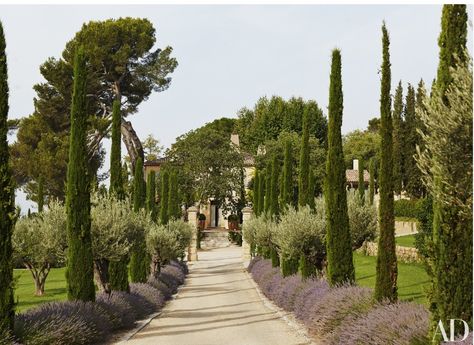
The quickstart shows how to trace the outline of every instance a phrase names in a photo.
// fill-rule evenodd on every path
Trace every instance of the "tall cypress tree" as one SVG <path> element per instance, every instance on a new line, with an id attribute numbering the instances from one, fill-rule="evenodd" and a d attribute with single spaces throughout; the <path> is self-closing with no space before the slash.
<path id="1" fill-rule="evenodd" d="M 168 203 L 168 215 L 169 219 L 179 219 L 181 216 L 181 211 L 179 203 L 179 197 L 178 184 L 177 175 L 176 171 L 172 171 L 169 176 L 169 180 Z"/>
<path id="2" fill-rule="evenodd" d="M 43 211 L 44 201 L 44 179 L 42 175 L 41 174 L 38 180 L 37 202 L 38 209 L 38 213 L 40 213 Z"/>
<path id="3" fill-rule="evenodd" d="M 11 240 L 14 224 L 15 209 L 14 204 L 14 188 L 9 165 L 9 154 L 7 137 L 8 129 L 7 121 L 9 108 L 8 101 L 9 94 L 6 52 L 6 44 L 2 24 L 0 21 L 0 331 L 5 330 L 13 330 L 14 314 L 13 268 L 12 259 L 12 244 Z"/>
<path id="4" fill-rule="evenodd" d="M 379 226 L 380 232 L 378 244 L 378 249 L 376 273 L 375 298 L 380 301 L 384 299 L 388 299 L 393 302 L 397 300 L 397 260 L 395 251 L 394 210 L 393 179 L 392 144 L 393 146 L 392 133 L 391 102 L 390 93 L 391 73 L 390 69 L 389 40 L 389 36 L 384 22 L 382 29 L 383 60 L 382 67 L 381 92 L 380 105 L 381 123 L 380 127 L 381 143 L 381 157 L 379 179 L 380 193 L 379 216 Z"/>
<path id="5" fill-rule="evenodd" d="M 304 206 L 308 204 L 308 197 L 309 175 L 309 124 L 309 117 L 308 112 L 305 112 L 303 116 L 303 125 L 302 140 L 300 156 L 299 169 L 298 199 L 298 203 L 300 206 Z"/>
<path id="6" fill-rule="evenodd" d="M 284 161 L 283 165 L 282 198 L 282 206 L 291 205 L 293 200 L 293 166 L 292 149 L 292 145 L 290 140 L 285 141 Z"/>
<path id="7" fill-rule="evenodd" d="M 349 227 L 349 223 L 346 194 L 346 182 L 344 158 L 342 144 L 341 130 L 343 113 L 343 101 L 341 67 L 341 55 L 339 50 L 335 49 L 332 53 L 332 61 L 330 79 L 329 101 L 328 114 L 328 148 L 326 164 L 326 173 L 324 187 L 324 192 L 326 208 L 327 226 L 326 244 L 327 248 L 327 257 L 328 263 L 327 268 L 328 280 L 332 286 L 346 282 L 355 282 L 355 274 L 352 253 L 351 236 Z"/>
<path id="8" fill-rule="evenodd" d="M 409 83 L 407 91 L 405 109 L 405 121 L 404 130 L 405 134 L 404 143 L 404 154 L 405 188 L 408 194 L 413 197 L 420 197 L 420 196 L 417 190 L 421 180 L 414 181 L 414 178 L 419 178 L 419 174 L 417 174 L 418 168 L 415 161 L 414 156 L 416 153 L 416 146 L 419 142 L 418 138 L 415 109 L 415 90 Z"/>
<path id="9" fill-rule="evenodd" d="M 109 189 L 110 193 L 115 194 L 118 199 L 124 199 L 124 193 L 122 176 L 121 153 L 121 123 L 120 100 L 115 100 L 113 104 L 112 121 L 111 149 L 110 162 L 110 185 Z"/>
<path id="10" fill-rule="evenodd" d="M 315 211 L 315 185 L 316 181 L 315 179 L 315 175 L 312 169 L 310 169 L 309 179 L 309 183 L 308 190 L 309 190 L 308 195 L 308 204 L 311 210 Z"/>
<path id="11" fill-rule="evenodd" d="M 369 205 L 373 205 L 374 201 L 375 191 L 375 159 L 376 158 L 372 157 L 369 164 L 369 173 L 370 177 L 369 184 Z"/>
<path id="12" fill-rule="evenodd" d="M 161 184 L 160 203 L 161 201 L 160 210 L 160 223 L 164 225 L 168 223 L 169 217 L 168 212 L 169 190 L 169 174 L 167 170 L 164 170 L 161 175 Z"/>
<path id="13" fill-rule="evenodd" d="M 265 213 L 266 214 L 270 212 L 271 208 L 271 201 L 272 181 L 272 161 L 269 161 L 266 168 L 265 177 L 265 183 L 266 187 L 265 194 L 264 206 L 263 213 Z"/>
<path id="14" fill-rule="evenodd" d="M 271 201 L 270 206 L 270 211 L 271 215 L 277 217 L 279 213 L 279 193 L 278 189 L 280 172 L 280 168 L 277 156 L 275 154 L 272 159 L 271 185 L 270 196 Z"/>
<path id="15" fill-rule="evenodd" d="M 135 165 L 134 178 L 133 182 L 134 186 L 134 190 L 133 207 L 134 211 L 137 212 L 141 209 L 145 207 L 146 195 L 146 189 L 145 182 L 143 174 L 143 159 L 139 156 Z"/>
<path id="16" fill-rule="evenodd" d="M 360 200 L 363 204 L 365 201 L 365 189 L 364 170 L 364 162 L 362 156 L 359 160 L 358 173 L 358 191 Z"/>
<path id="17" fill-rule="evenodd" d="M 402 117 L 403 111 L 403 90 L 401 80 L 398 85 L 395 93 L 393 111 L 393 178 L 394 192 L 399 195 L 401 194 L 402 190 L 402 184 L 403 178 L 402 174 L 403 160 L 404 135 L 403 126 L 403 121 Z"/>
<path id="18" fill-rule="evenodd" d="M 256 168 L 255 171 L 253 186 L 253 210 L 256 216 L 257 215 L 258 216 L 259 215 L 258 211 L 259 207 L 258 203 L 259 203 L 260 183 L 260 176 L 258 168 Z"/>
<path id="19" fill-rule="evenodd" d="M 436 332 L 438 322 L 441 320 L 445 326 L 449 323 L 449 319 L 463 319 L 472 327 L 472 319 L 473 315 L 472 306 L 472 215 L 467 217 L 460 209 L 459 205 L 447 204 L 438 195 L 433 195 L 433 256 L 429 259 L 433 260 L 432 273 L 432 290 L 430 296 L 430 305 L 432 325 L 432 331 L 435 335 L 440 336 Z M 453 79 L 450 68 L 456 67 L 455 54 L 460 59 L 459 63 L 464 63 L 466 59 L 465 55 L 467 31 L 467 18 L 466 5 L 443 5 L 441 31 L 439 38 L 440 56 L 438 70 L 436 88 L 433 92 L 433 98 L 441 97 L 443 103 L 449 107 L 449 102 L 445 94 Z M 439 191 L 446 187 L 442 187 L 443 172 L 433 171 L 434 189 Z M 453 167 L 444 171 L 460 176 L 463 169 L 453 163 Z M 471 124 L 471 143 L 464 143 L 464 152 L 472 152 L 472 122 Z M 470 171 L 465 170 L 465 174 L 472 174 L 472 166 Z M 458 327 L 457 331 L 463 330 L 462 326 Z M 472 188 L 470 192 L 472 204 Z M 471 85 L 471 98 L 472 96 L 472 83 Z"/>
<path id="20" fill-rule="evenodd" d="M 74 65 L 74 83 L 72 100 L 69 157 L 67 173 L 67 189 L 66 200 L 68 243 L 66 276 L 67 286 L 68 300 L 95 301 L 95 296 L 92 244 L 90 229 L 91 225 L 90 210 L 90 188 L 87 143 L 87 122 L 86 87 L 86 60 L 81 46 L 76 53 Z"/>
<path id="21" fill-rule="evenodd" d="M 262 214 L 264 210 L 264 201 L 267 187 L 266 183 L 266 179 L 265 172 L 260 172 L 260 177 L 259 175 L 260 180 L 259 187 L 259 199 L 258 203 L 259 207 L 258 212 L 258 216 Z"/>
<path id="22" fill-rule="evenodd" d="M 156 195 L 156 175 L 155 171 L 150 171 L 148 174 L 147 178 L 146 189 L 146 209 L 147 213 L 149 213 L 151 218 L 155 223 L 157 219 Z"/>

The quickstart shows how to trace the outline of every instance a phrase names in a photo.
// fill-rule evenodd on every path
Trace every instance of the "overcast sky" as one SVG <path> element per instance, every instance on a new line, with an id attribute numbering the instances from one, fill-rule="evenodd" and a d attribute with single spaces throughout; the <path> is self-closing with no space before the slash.
<path id="1" fill-rule="evenodd" d="M 341 49 L 344 103 L 343 133 L 357 129 L 364 129 L 369 119 L 379 115 L 379 100 L 381 53 L 381 24 L 385 19 L 391 38 L 392 88 L 402 79 L 405 90 L 407 83 L 417 84 L 421 77 L 430 85 L 436 74 L 438 59 L 437 39 L 440 31 L 441 5 L 300 5 L 296 6 L 282 5 L 175 5 L 108 6 L 90 5 L 74 6 L 28 5 L 16 6 L 0 5 L 0 17 L 6 33 L 10 91 L 10 118 L 25 117 L 33 111 L 34 84 L 43 81 L 38 68 L 49 56 L 59 57 L 67 41 L 71 39 L 85 21 L 129 16 L 149 18 L 157 30 L 157 47 L 172 46 L 179 65 L 173 75 L 172 87 L 161 93 L 153 94 L 130 119 L 141 139 L 151 133 L 167 147 L 180 135 L 219 117 L 234 117 L 241 107 L 252 107 L 259 97 L 277 95 L 287 98 L 295 96 L 316 100 L 327 114 L 330 61 L 331 50 L 336 47 Z M 24 208 L 29 207 L 20 192 L 16 201 Z M 472 25 L 469 25 L 469 46 L 472 45 Z M 472 7 L 469 7 L 469 20 L 472 20 Z"/>

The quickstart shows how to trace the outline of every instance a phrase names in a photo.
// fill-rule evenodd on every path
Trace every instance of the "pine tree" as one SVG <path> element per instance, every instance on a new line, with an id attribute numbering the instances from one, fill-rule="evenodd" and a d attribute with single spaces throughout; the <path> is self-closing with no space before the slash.
<path id="1" fill-rule="evenodd" d="M 280 168 L 277 156 L 275 154 L 272 159 L 272 164 L 271 183 L 270 198 L 271 202 L 270 207 L 270 214 L 275 217 L 278 217 L 279 213 L 279 191 L 278 189 L 280 172 Z"/>
<path id="2" fill-rule="evenodd" d="M 462 62 L 466 61 L 466 57 L 465 53 L 467 37 L 467 21 L 468 17 L 466 9 L 466 5 L 444 5 L 442 10 L 441 31 L 440 35 L 438 39 L 438 44 L 440 48 L 439 57 L 439 63 L 436 81 L 436 88 L 442 96 L 445 103 L 448 101 L 445 94 L 448 87 L 452 80 L 450 69 L 456 65 L 456 57 Z"/>
<path id="3" fill-rule="evenodd" d="M 146 195 L 146 188 L 143 173 L 143 159 L 139 156 L 135 165 L 134 178 L 133 182 L 134 186 L 134 190 L 133 207 L 134 211 L 137 212 L 145 207 Z"/>
<path id="4" fill-rule="evenodd" d="M 41 175 L 38 180 L 38 186 L 37 199 L 38 213 L 40 213 L 43 211 L 44 201 L 44 180 L 42 175 Z"/>
<path id="5" fill-rule="evenodd" d="M 168 203 L 168 215 L 169 219 L 179 219 L 181 216 L 181 211 L 179 203 L 178 184 L 177 176 L 176 171 L 172 171 L 169 176 L 169 180 Z"/>
<path id="6" fill-rule="evenodd" d="M 95 301 L 95 296 L 92 242 L 90 229 L 91 225 L 90 210 L 90 192 L 87 143 L 87 117 L 86 92 L 86 61 L 83 50 L 79 48 L 76 53 L 74 67 L 74 83 L 72 100 L 69 157 L 67 173 L 67 188 L 66 201 L 68 242 L 66 279 L 67 283 L 67 294 L 69 300 Z"/>
<path id="7" fill-rule="evenodd" d="M 13 283 L 12 244 L 11 240 L 14 224 L 15 207 L 14 204 L 14 188 L 9 165 L 9 153 L 7 137 L 8 129 L 7 121 L 9 108 L 8 101 L 9 94 L 6 52 L 6 44 L 2 24 L 0 21 L 0 333 L 4 330 L 13 330 L 14 315 L 15 313 Z"/>
<path id="8" fill-rule="evenodd" d="M 168 224 L 169 217 L 168 212 L 169 190 L 169 174 L 167 170 L 164 170 L 161 175 L 162 177 L 161 181 L 161 185 L 160 202 L 161 202 L 160 209 L 160 223 L 164 225 Z"/>
<path id="9" fill-rule="evenodd" d="M 258 201 L 259 207 L 258 214 L 256 215 L 260 216 L 263 213 L 264 209 L 264 201 L 267 187 L 266 184 L 266 179 L 265 172 L 260 172 L 259 194 L 259 203 Z"/>
<path id="10" fill-rule="evenodd" d="M 303 125 L 302 140 L 300 156 L 299 169 L 298 199 L 298 203 L 300 206 L 304 206 L 308 204 L 308 196 L 309 174 L 309 120 L 309 116 L 306 111 L 303 116 Z"/>
<path id="11" fill-rule="evenodd" d="M 341 67 L 341 55 L 339 50 L 335 49 L 332 53 L 332 61 L 330 79 L 329 101 L 328 114 L 328 150 L 326 164 L 326 173 L 324 187 L 327 223 L 327 231 L 326 240 L 328 265 L 327 270 L 328 280 L 332 286 L 346 282 L 355 282 L 355 273 L 353 263 L 351 240 L 346 195 L 346 182 L 344 158 L 343 153 L 341 131 L 343 112 L 343 101 Z"/>
<path id="12" fill-rule="evenodd" d="M 109 189 L 110 193 L 115 194 L 118 199 L 124 199 L 124 193 L 122 176 L 121 153 L 121 123 L 120 100 L 115 100 L 113 104 L 112 121 L 111 149 L 110 162 L 110 185 Z"/>
<path id="13" fill-rule="evenodd" d="M 285 143 L 284 160 L 283 167 L 282 190 L 282 206 L 292 205 L 293 199 L 293 167 L 292 146 L 291 141 L 287 140 Z"/>
<path id="14" fill-rule="evenodd" d="M 266 188 L 265 193 L 264 208 L 263 213 L 267 214 L 270 212 L 271 208 L 271 201 L 272 181 L 272 161 L 269 161 L 267 165 L 266 171 L 265 174 L 265 182 Z"/>
<path id="15" fill-rule="evenodd" d="M 362 203 L 362 205 L 365 201 L 365 189 L 364 170 L 364 162 L 362 158 L 362 156 L 359 160 L 358 173 L 358 192 L 360 200 Z"/>
<path id="16" fill-rule="evenodd" d="M 375 159 L 373 156 L 370 161 L 369 168 L 369 173 L 370 177 L 369 184 L 369 205 L 373 205 L 374 201 L 375 191 Z"/>
<path id="17" fill-rule="evenodd" d="M 378 249 L 376 273 L 375 298 L 379 301 L 387 299 L 393 302 L 397 300 L 397 260 L 395 250 L 394 207 L 393 184 L 392 178 L 393 174 L 392 149 L 392 125 L 391 110 L 390 87 L 391 79 L 389 45 L 389 36 L 384 22 L 382 27 L 383 39 L 382 37 L 383 54 L 380 107 L 381 121 L 380 131 L 381 139 L 381 157 L 379 179 L 380 193 L 379 216 L 379 226 L 380 232 L 378 244 Z"/>
<path id="18" fill-rule="evenodd" d="M 260 174 L 258 168 L 255 171 L 253 186 L 253 210 L 255 215 L 257 216 L 260 214 L 258 213 L 259 207 L 259 203 L 260 183 Z"/>
<path id="19" fill-rule="evenodd" d="M 150 171 L 148 174 L 147 178 L 146 189 L 146 210 L 148 214 L 150 214 L 151 219 L 155 222 L 156 222 L 157 218 L 156 195 L 156 176 L 155 171 Z"/>
<path id="20" fill-rule="evenodd" d="M 393 178 L 394 192 L 399 195 L 400 195 L 402 191 L 403 171 L 402 173 L 403 161 L 404 134 L 403 127 L 403 121 L 402 117 L 403 111 L 403 90 L 401 81 L 400 81 L 396 90 L 394 99 L 393 114 L 393 165 L 394 169 L 393 174 Z"/>

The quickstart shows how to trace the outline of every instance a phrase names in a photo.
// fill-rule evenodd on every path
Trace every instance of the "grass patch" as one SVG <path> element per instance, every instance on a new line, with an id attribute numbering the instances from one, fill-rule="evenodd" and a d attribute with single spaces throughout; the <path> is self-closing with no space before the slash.
<path id="1" fill-rule="evenodd" d="M 429 278 L 424 268 L 421 264 L 411 263 L 402 263 L 398 262 L 398 296 L 400 300 L 413 301 L 428 306 L 428 301 L 426 295 L 426 290 L 429 285 Z M 376 257 L 368 256 L 354 252 L 353 256 L 354 260 L 356 276 L 356 281 L 359 285 L 374 288 L 375 286 L 376 270 Z"/>
<path id="2" fill-rule="evenodd" d="M 50 272 L 46 281 L 45 288 L 45 292 L 43 296 L 34 296 L 35 290 L 34 281 L 29 270 L 25 269 L 14 269 L 14 276 L 16 280 L 15 295 L 15 301 L 17 302 L 16 309 L 17 313 L 46 302 L 63 300 L 67 300 L 65 273 L 65 268 L 53 268 Z"/>
<path id="3" fill-rule="evenodd" d="M 405 222 L 417 222 L 417 218 L 401 216 L 396 216 L 395 219 L 396 221 Z"/>
<path id="4" fill-rule="evenodd" d="M 415 248 L 415 236 L 413 235 L 405 235 L 407 236 L 403 236 L 397 237 L 395 238 L 396 242 L 396 245 L 400 246 L 409 247 Z"/>

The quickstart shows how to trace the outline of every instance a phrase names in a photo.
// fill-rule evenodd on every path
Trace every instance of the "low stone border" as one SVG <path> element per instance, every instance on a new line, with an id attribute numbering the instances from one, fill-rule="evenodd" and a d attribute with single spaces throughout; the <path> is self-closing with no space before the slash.
<path id="1" fill-rule="evenodd" d="M 306 327 L 300 322 L 295 317 L 292 312 L 285 311 L 285 310 L 279 307 L 265 296 L 261 291 L 259 287 L 253 279 L 251 275 L 247 270 L 247 267 L 244 267 L 244 271 L 247 277 L 256 290 L 265 307 L 273 311 L 290 326 L 290 327 L 307 341 L 307 345 L 323 345 L 315 342 L 308 334 Z"/>
<path id="2" fill-rule="evenodd" d="M 397 258 L 400 262 L 409 263 L 421 263 L 421 258 L 416 248 L 410 247 L 398 246 L 397 244 L 396 249 L 396 254 Z M 365 255 L 370 256 L 377 256 L 378 244 L 374 242 L 365 242 L 361 248 L 357 249 L 357 251 Z"/>

